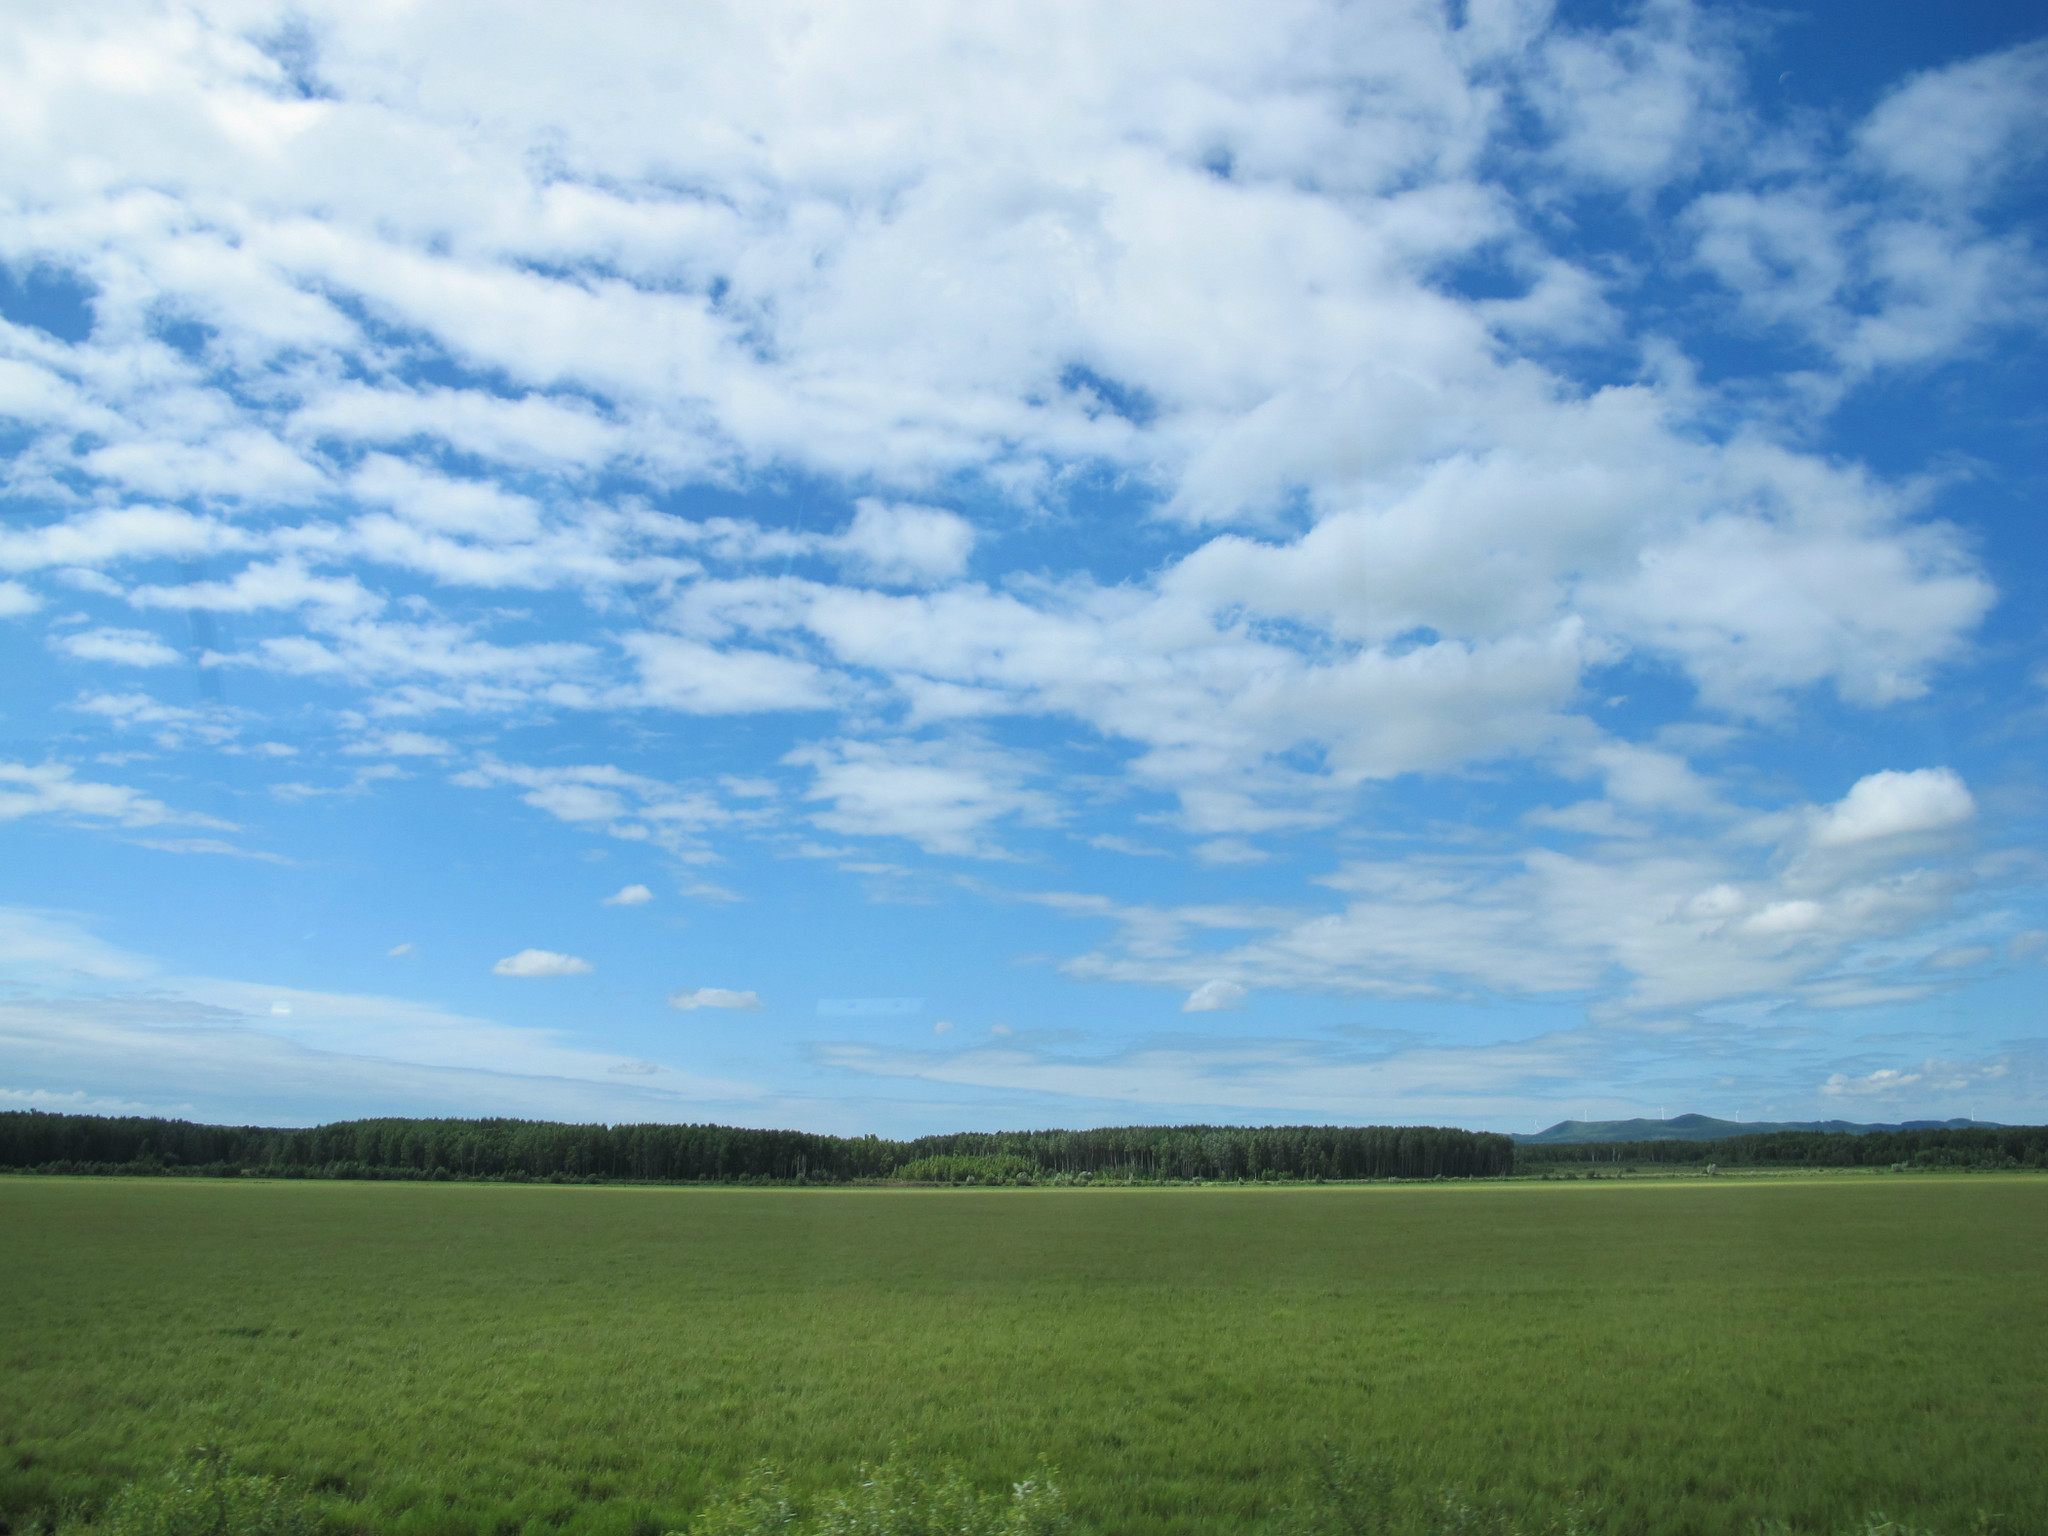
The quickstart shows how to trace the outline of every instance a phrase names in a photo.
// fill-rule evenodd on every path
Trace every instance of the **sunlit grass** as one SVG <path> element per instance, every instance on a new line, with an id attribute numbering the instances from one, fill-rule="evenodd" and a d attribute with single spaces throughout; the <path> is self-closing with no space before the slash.
<path id="1" fill-rule="evenodd" d="M 0 1510 L 90 1504 L 202 1442 L 227 1446 L 245 1465 L 328 1488 L 331 1511 L 380 1533 L 672 1530 L 765 1457 L 787 1468 L 797 1493 L 834 1487 L 897 1444 L 995 1489 L 1050 1457 L 1080 1526 L 1106 1533 L 1244 1530 L 1265 1517 L 1328 1442 L 1385 1464 L 1401 1484 L 1539 1511 L 1584 1501 L 1613 1532 L 1747 1532 L 1758 1517 L 1833 1532 L 1873 1510 L 1961 1536 L 1988 1510 L 2029 1531 L 2048 1499 L 2040 1436 L 2048 1403 L 2048 1179 L 1865 1177 L 1805 1181 L 1176 1190 L 765 1191 L 209 1181 L 0 1179 Z"/>

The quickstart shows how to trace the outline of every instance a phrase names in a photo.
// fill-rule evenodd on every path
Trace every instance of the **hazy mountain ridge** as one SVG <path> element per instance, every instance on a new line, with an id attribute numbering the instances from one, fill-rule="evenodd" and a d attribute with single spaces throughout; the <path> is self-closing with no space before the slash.
<path id="1" fill-rule="evenodd" d="M 1895 1124 L 1857 1123 L 1840 1120 L 1797 1122 L 1735 1122 L 1697 1114 L 1689 1114 L 1664 1120 L 1642 1118 L 1608 1121 L 1562 1121 L 1537 1133 L 1512 1135 L 1517 1145 L 1673 1140 L 1716 1140 L 1738 1136 L 1791 1132 L 1845 1133 L 1859 1135 L 1906 1130 L 1955 1129 L 2000 1129 L 2002 1124 L 1965 1118 L 1909 1120 Z"/>

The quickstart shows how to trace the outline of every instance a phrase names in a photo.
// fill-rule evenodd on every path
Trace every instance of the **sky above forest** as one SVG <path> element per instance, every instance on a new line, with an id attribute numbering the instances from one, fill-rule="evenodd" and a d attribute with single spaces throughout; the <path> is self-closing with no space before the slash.
<path id="1" fill-rule="evenodd" d="M 2048 23 L 2034 4 L 1201 3 L 249 4 L 14 6 L 0 49 L 0 1106 L 293 1124 L 382 1113 L 719 1122 L 855 1133 L 1143 1122 L 1425 1122 L 1524 1132 L 1569 1116 L 2048 1120 L 2046 662 Z"/>

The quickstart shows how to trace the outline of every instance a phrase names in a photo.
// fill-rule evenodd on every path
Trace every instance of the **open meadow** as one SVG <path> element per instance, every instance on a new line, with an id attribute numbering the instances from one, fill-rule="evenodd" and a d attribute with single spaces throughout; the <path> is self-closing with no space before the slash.
<path id="1" fill-rule="evenodd" d="M 1871 1510 L 1959 1536 L 1989 1511 L 2010 1531 L 2048 1531 L 2048 1178 L 1851 1174 L 1801 1179 L 1173 1189 L 771 1190 L 158 1179 L 0 1178 L 0 1514 L 85 1506 L 202 1442 L 328 1490 L 330 1511 L 365 1532 L 629 1536 L 684 1527 L 706 1492 L 771 1456 L 803 1487 L 838 1486 L 896 1442 L 993 1486 L 1053 1461 L 1082 1530 L 1124 1534 L 1254 1530 L 1327 1442 L 1385 1462 L 1401 1482 L 1549 1512 L 1578 1490 L 1614 1533 L 1748 1533 L 1760 1516 L 1831 1533 Z"/>

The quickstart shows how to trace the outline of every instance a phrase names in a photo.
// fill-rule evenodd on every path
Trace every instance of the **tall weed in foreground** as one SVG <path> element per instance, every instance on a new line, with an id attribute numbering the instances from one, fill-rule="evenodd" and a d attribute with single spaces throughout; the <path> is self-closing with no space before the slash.
<path id="1" fill-rule="evenodd" d="M 1071 1527 L 1053 1470 L 1041 1462 L 1040 1476 L 1011 1485 L 1007 1494 L 977 1492 L 954 1466 L 931 1473 L 893 1457 L 879 1466 L 863 1466 L 858 1484 L 821 1500 L 806 1514 L 791 1501 L 783 1474 L 768 1462 L 760 1465 L 730 1494 L 716 1494 L 689 1528 L 688 1536 L 917 1536 L 1063 1536 Z"/>
<path id="2" fill-rule="evenodd" d="M 1591 1536 L 1592 1512 L 1574 1502 L 1540 1525 L 1519 1517 L 1502 1505 L 1476 1505 L 1457 1488 L 1446 1489 L 1432 1496 L 1399 1496 L 1392 1473 L 1377 1461 L 1361 1464 L 1337 1449 L 1325 1446 L 1315 1470 L 1304 1479 L 1293 1499 L 1268 1523 L 1271 1536 Z"/>
<path id="3" fill-rule="evenodd" d="M 1299 1484 L 1295 1495 L 1267 1525 L 1269 1536 L 1591 1536 L 1601 1528 L 1597 1511 L 1574 1500 L 1541 1520 L 1498 1504 L 1478 1505 L 1454 1487 L 1430 1496 L 1399 1496 L 1392 1473 L 1378 1461 L 1361 1464 L 1342 1452 L 1325 1445 L 1316 1469 Z M 1934 1531 L 1893 1520 L 1881 1512 L 1869 1514 L 1840 1536 L 1937 1536 Z M 2016 1536 L 2012 1528 L 1999 1517 L 1979 1514 L 1970 1536 Z M 1753 1536 L 1805 1536 L 1781 1520 L 1767 1519 L 1754 1522 Z"/>
<path id="4" fill-rule="evenodd" d="M 1844 1536 L 1937 1536 L 1933 1530 L 1893 1520 L 1882 1512 L 1867 1514 L 1862 1524 L 1846 1532 Z M 2003 1517 L 1979 1511 L 1971 1527 L 1971 1536 L 2017 1536 L 2016 1529 Z M 1791 1527 L 1778 1520 L 1761 1520 L 1755 1525 L 1755 1536 L 1798 1536 Z"/>
<path id="5" fill-rule="evenodd" d="M 57 1525 L 58 1536 L 317 1536 L 324 1526 L 310 1506 L 308 1493 L 286 1480 L 238 1471 L 226 1453 L 218 1447 L 198 1447 L 188 1453 L 183 1463 L 155 1479 L 128 1483 L 94 1518 L 71 1517 Z"/>

